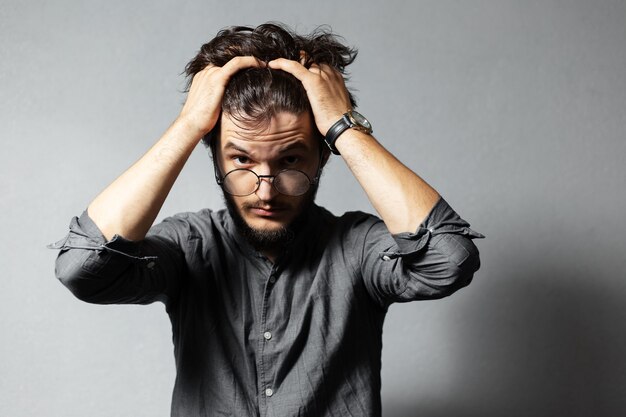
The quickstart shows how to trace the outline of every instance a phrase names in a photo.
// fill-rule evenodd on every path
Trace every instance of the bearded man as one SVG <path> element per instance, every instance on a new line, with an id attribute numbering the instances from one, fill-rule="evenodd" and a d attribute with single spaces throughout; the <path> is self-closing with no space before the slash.
<path id="1" fill-rule="evenodd" d="M 357 54 L 328 31 L 320 30 L 301 36 L 278 24 L 265 24 L 255 28 L 233 27 L 220 31 L 185 68 L 190 79 L 187 98 L 181 112 L 159 141 L 139 160 L 97 196 L 80 216 L 73 219 L 67 237 L 51 246 L 60 250 L 56 266 L 56 275 L 79 299 L 96 304 L 164 302 L 172 326 L 177 375 L 172 400 L 171 416 L 380 416 L 382 328 L 390 304 L 444 297 L 469 284 L 480 265 L 478 251 L 471 239 L 483 236 L 472 230 L 433 188 L 389 153 L 373 136 L 371 123 L 355 110 L 355 100 L 345 85 L 345 70 Z M 216 180 L 223 191 L 227 209 L 178 214 L 152 225 L 167 195 L 193 149 L 201 140 L 211 151 Z M 313 202 L 322 171 L 331 154 L 340 155 L 367 195 L 380 217 L 358 211 L 336 216 Z"/>

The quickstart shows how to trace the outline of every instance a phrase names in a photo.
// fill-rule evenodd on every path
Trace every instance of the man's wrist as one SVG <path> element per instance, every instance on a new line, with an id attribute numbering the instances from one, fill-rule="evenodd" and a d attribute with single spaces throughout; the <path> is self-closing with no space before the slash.
<path id="1" fill-rule="evenodd" d="M 324 140 L 333 154 L 340 155 L 340 153 L 335 144 L 337 140 L 340 136 L 344 135 L 347 130 L 356 130 L 368 135 L 372 133 L 372 127 L 369 121 L 361 114 L 353 110 L 350 110 L 343 114 L 328 130 L 324 138 Z"/>
<path id="2" fill-rule="evenodd" d="M 179 115 L 174 121 L 172 125 L 173 129 L 179 134 L 176 136 L 181 136 L 189 139 L 193 141 L 198 142 L 208 133 L 205 129 L 201 128 L 193 119 L 187 116 Z"/>
<path id="3" fill-rule="evenodd" d="M 346 130 L 343 134 L 338 137 L 335 142 L 335 146 L 342 156 L 343 155 L 350 152 L 351 149 L 357 149 L 359 145 L 364 144 L 369 140 L 375 140 L 371 134 L 360 131 L 355 128 L 351 128 Z"/>

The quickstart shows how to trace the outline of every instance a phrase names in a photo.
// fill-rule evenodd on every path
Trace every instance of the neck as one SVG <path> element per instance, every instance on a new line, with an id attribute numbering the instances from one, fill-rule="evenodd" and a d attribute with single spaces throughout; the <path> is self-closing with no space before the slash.
<path id="1" fill-rule="evenodd" d="M 282 251 L 281 249 L 275 248 L 270 249 L 266 248 L 264 249 L 259 251 L 260 253 L 272 262 L 272 264 L 275 264 L 277 259 L 280 255 Z"/>

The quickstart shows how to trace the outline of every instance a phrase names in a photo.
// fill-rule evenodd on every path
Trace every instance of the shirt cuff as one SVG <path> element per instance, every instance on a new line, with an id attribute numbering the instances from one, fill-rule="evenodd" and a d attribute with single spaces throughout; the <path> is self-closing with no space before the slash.
<path id="1" fill-rule="evenodd" d="M 158 258 L 154 256 L 141 256 L 141 242 L 132 241 L 124 238 L 117 234 L 113 236 L 111 240 L 107 241 L 101 231 L 89 216 L 86 209 L 79 217 L 75 217 L 71 220 L 68 233 L 65 237 L 54 243 L 47 245 L 47 248 L 63 250 L 72 249 L 81 249 L 99 251 L 105 251 L 117 254 L 136 261 L 147 262 L 153 261 Z"/>
<path id="2" fill-rule="evenodd" d="M 458 215 L 441 196 L 435 205 L 425 219 L 418 228 L 415 233 L 406 232 L 392 235 L 397 245 L 397 251 L 387 252 L 383 254 L 393 259 L 402 256 L 413 255 L 423 250 L 431 239 L 433 237 L 441 234 L 448 233 L 466 236 L 471 239 L 478 238 L 484 238 L 484 235 L 471 229 L 469 224 Z"/>

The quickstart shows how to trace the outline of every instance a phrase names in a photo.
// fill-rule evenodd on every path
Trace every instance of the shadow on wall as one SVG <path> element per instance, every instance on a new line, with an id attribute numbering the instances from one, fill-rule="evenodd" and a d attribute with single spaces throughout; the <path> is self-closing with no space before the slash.
<path id="1" fill-rule="evenodd" d="M 387 404 L 384 413 L 384 417 L 499 417 L 522 416 L 545 417 L 609 416 L 626 415 L 626 286 L 621 272 L 609 277 L 606 266 L 596 269 L 605 275 L 593 275 L 593 264 L 567 268 L 566 263 L 581 264 L 580 260 L 557 261 L 555 265 L 539 265 L 537 259 L 524 262 L 516 259 L 489 270 L 512 271 L 509 276 L 490 276 L 488 271 L 483 271 L 481 289 L 463 308 L 468 311 L 465 319 L 450 324 L 451 336 L 459 346 L 452 358 L 454 376 L 446 392 L 431 402 L 416 404 Z"/>

